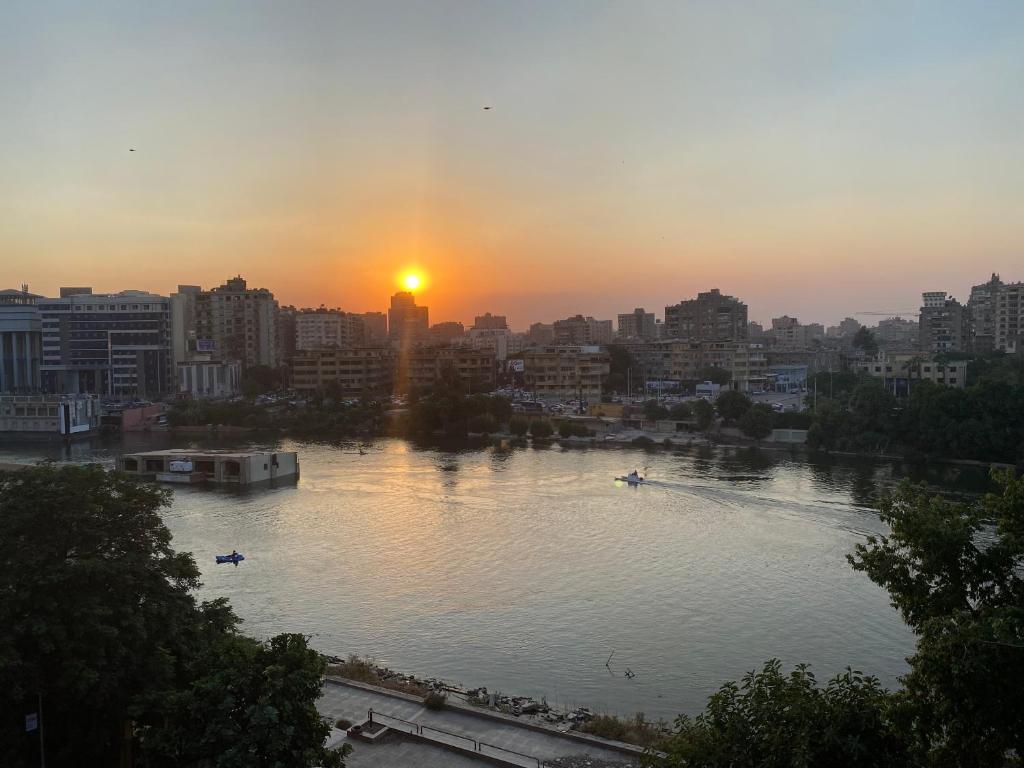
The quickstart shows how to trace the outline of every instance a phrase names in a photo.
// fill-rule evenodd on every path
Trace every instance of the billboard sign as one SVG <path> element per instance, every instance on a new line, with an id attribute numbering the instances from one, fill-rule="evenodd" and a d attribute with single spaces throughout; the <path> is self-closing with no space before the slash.
<path id="1" fill-rule="evenodd" d="M 214 340 L 210 339 L 197 339 L 196 346 L 197 351 L 202 352 L 214 352 L 216 348 L 216 344 Z"/>

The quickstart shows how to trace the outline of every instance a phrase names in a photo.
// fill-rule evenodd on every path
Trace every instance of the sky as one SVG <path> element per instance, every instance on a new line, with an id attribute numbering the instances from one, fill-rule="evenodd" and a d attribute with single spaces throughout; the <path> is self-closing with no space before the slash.
<path id="1" fill-rule="evenodd" d="M 52 295 L 62 285 L 90 285 L 99 292 L 133 288 L 169 293 L 179 284 L 217 285 L 238 273 L 287 304 L 383 311 L 402 273 L 420 271 L 432 322 L 471 319 L 484 311 L 506 314 L 515 328 L 580 313 L 606 319 L 640 306 L 655 311 L 714 287 L 743 299 L 756 321 L 784 314 L 828 324 L 858 312 L 914 309 L 924 290 L 946 290 L 962 300 L 995 270 L 1006 280 L 1024 280 L 1024 2 L 1008 2 L 683 2 L 468 2 L 44 2 L 6 1 L 0 31 L 0 284 Z"/>

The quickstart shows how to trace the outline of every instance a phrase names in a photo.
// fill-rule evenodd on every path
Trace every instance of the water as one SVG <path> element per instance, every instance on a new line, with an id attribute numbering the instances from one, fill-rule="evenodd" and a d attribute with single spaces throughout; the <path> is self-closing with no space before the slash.
<path id="1" fill-rule="evenodd" d="M 880 489 L 897 481 L 900 473 L 890 465 L 817 463 L 753 451 L 645 452 L 640 450 L 539 448 L 456 450 L 421 448 L 401 440 L 380 440 L 359 452 L 355 444 L 326 445 L 285 442 L 270 447 L 299 451 L 302 475 L 297 485 L 254 491 L 177 489 L 165 517 L 178 549 L 192 551 L 203 572 L 202 598 L 227 597 L 254 636 L 293 631 L 311 635 L 314 646 L 328 653 L 366 655 L 397 669 L 598 710 L 670 719 L 680 712 L 695 713 L 718 686 L 776 656 L 788 664 L 806 661 L 823 681 L 850 665 L 896 685 L 914 640 L 880 588 L 848 566 L 845 557 L 865 535 L 884 531 L 870 505 Z M 166 447 L 170 440 L 155 438 L 123 446 L 0 447 L 0 461 L 49 457 L 110 463 L 119 451 Z M 635 467 L 658 483 L 637 488 L 617 486 L 611 479 Z M 214 555 L 236 549 L 247 556 L 240 567 L 214 565 Z"/>

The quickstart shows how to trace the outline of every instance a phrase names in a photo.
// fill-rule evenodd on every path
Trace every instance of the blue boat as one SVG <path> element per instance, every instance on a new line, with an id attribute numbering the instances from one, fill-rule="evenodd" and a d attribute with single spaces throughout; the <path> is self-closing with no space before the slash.
<path id="1" fill-rule="evenodd" d="M 215 558 L 217 564 L 228 563 L 233 563 L 237 565 L 237 563 L 245 559 L 243 554 L 237 553 L 227 554 L 229 555 L 217 555 Z"/>

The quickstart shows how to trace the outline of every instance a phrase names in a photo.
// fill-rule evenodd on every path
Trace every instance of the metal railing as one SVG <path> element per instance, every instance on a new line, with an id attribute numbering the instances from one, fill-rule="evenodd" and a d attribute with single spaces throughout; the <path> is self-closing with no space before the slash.
<path id="1" fill-rule="evenodd" d="M 422 725 L 399 717 L 376 711 L 370 708 L 367 715 L 369 723 L 375 722 L 374 717 L 379 718 L 375 721 L 389 726 L 388 721 L 396 721 L 402 724 L 401 731 L 429 739 L 434 742 L 445 744 L 445 740 L 424 732 L 428 731 L 468 742 L 473 745 L 473 751 L 485 755 L 485 750 L 515 756 L 536 764 L 537 768 L 543 768 L 541 758 L 480 741 L 464 735 L 455 733 L 429 725 Z M 507 762 L 520 762 L 512 759 Z M 501 758 L 501 754 L 493 756 Z"/>

